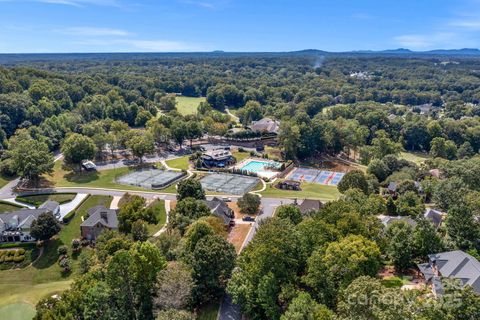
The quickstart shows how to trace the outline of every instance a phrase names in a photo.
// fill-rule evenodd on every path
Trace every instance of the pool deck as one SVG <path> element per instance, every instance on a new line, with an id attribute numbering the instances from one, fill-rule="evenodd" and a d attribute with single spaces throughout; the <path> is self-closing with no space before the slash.
<path id="1" fill-rule="evenodd" d="M 241 170 L 251 162 L 261 162 L 267 164 L 274 164 L 272 163 L 278 164 L 279 168 L 281 165 L 281 163 L 272 160 L 260 158 L 247 158 L 242 161 L 234 166 L 235 169 L 239 169 Z M 281 172 L 267 169 L 265 170 L 261 170 L 253 171 L 261 178 L 266 178 L 270 180 L 271 179 L 276 178 L 279 174 Z"/>

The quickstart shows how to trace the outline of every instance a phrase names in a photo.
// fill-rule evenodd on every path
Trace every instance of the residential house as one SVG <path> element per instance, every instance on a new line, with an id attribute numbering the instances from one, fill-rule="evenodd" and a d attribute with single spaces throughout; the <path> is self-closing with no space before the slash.
<path id="1" fill-rule="evenodd" d="M 60 205 L 58 202 L 50 200 L 48 200 L 45 202 L 40 206 L 39 205 L 39 209 L 45 209 L 52 213 L 57 219 L 60 219 Z"/>
<path id="2" fill-rule="evenodd" d="M 50 208 L 45 207 L 36 209 L 20 209 L 14 212 L 6 213 L 0 215 L 0 243 L 5 242 L 28 242 L 37 240 L 30 234 L 31 225 L 41 214 L 49 212 L 53 213 Z M 56 202 L 52 203 L 47 206 L 55 209 L 55 203 L 58 207 L 60 205 Z"/>
<path id="3" fill-rule="evenodd" d="M 223 220 L 225 226 L 228 227 L 233 226 L 235 223 L 235 218 L 233 210 L 228 206 L 226 202 L 216 197 L 215 197 L 211 200 L 203 200 L 204 203 L 210 208 L 211 214 L 218 217 Z"/>
<path id="4" fill-rule="evenodd" d="M 251 125 L 250 124 L 250 129 L 255 132 L 258 132 L 264 134 L 266 133 L 271 134 L 277 135 L 279 131 L 280 126 L 280 122 L 279 121 L 268 118 L 264 118 L 262 119 L 257 121 L 253 121 Z"/>
<path id="5" fill-rule="evenodd" d="M 99 235 L 105 230 L 117 230 L 119 223 L 118 224 L 117 210 L 111 209 L 107 209 L 106 207 L 99 205 L 100 206 L 93 207 L 87 210 L 88 218 L 80 225 L 81 233 L 82 238 L 89 240 L 96 240 Z"/>
<path id="6" fill-rule="evenodd" d="M 229 150 L 221 149 L 216 149 L 214 150 L 210 150 L 203 153 L 201 157 L 202 162 L 203 166 L 208 168 L 215 167 L 220 167 L 222 168 L 235 163 L 236 161 L 232 154 Z"/>
<path id="7" fill-rule="evenodd" d="M 444 287 L 442 282 L 443 278 L 449 278 L 458 279 L 463 287 L 467 285 L 470 285 L 476 293 L 480 294 L 480 262 L 472 256 L 460 250 L 445 252 L 429 255 L 429 261 L 426 263 L 418 264 L 418 268 L 425 278 L 428 284 L 430 284 L 435 295 L 442 295 L 444 292 Z"/>
<path id="8" fill-rule="evenodd" d="M 445 213 L 442 212 L 434 209 L 428 208 L 425 210 L 424 217 L 427 219 L 438 229 L 441 225 L 442 224 Z"/>
<path id="9" fill-rule="evenodd" d="M 417 222 L 410 217 L 406 216 L 393 216 L 379 215 L 378 217 L 384 226 L 386 228 L 387 228 L 393 223 L 397 221 L 403 221 L 405 222 L 414 228 L 417 224 Z"/>
<path id="10" fill-rule="evenodd" d="M 309 199 L 304 199 L 300 205 L 298 205 L 298 207 L 300 211 L 303 215 L 307 215 L 311 213 L 319 210 L 324 207 L 324 205 L 321 201 L 317 200 Z"/>

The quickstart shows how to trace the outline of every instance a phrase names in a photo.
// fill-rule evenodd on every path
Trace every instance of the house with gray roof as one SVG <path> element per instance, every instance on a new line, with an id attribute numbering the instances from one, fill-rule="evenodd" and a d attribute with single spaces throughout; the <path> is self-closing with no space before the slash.
<path id="1" fill-rule="evenodd" d="M 393 223 L 397 221 L 402 221 L 408 224 L 412 227 L 416 227 L 417 223 L 415 220 L 408 216 L 393 216 L 379 215 L 378 217 L 384 226 L 386 228 L 387 228 Z"/>
<path id="2" fill-rule="evenodd" d="M 40 206 L 39 205 L 39 209 L 45 209 L 49 211 L 58 219 L 60 218 L 60 205 L 58 202 L 50 200 L 48 200 L 45 202 Z"/>
<path id="3" fill-rule="evenodd" d="M 445 213 L 441 212 L 441 211 L 429 208 L 428 208 L 425 210 L 424 217 L 428 220 L 438 229 L 441 225 L 443 221 L 443 216 L 444 218 Z"/>
<path id="4" fill-rule="evenodd" d="M 280 121 L 274 120 L 270 118 L 264 118 L 262 119 L 257 121 L 253 121 L 251 125 L 250 124 L 250 129 L 255 132 L 263 133 L 278 134 L 280 125 Z"/>
<path id="5" fill-rule="evenodd" d="M 82 238 L 89 240 L 96 240 L 99 235 L 105 230 L 118 230 L 118 224 L 117 210 L 112 209 L 108 209 L 104 206 L 100 205 L 99 206 L 93 207 L 87 210 L 88 218 L 80 225 L 81 233 Z"/>
<path id="6" fill-rule="evenodd" d="M 223 220 L 225 226 L 228 227 L 234 225 L 235 221 L 233 220 L 235 219 L 233 210 L 229 207 L 228 206 L 226 202 L 216 197 L 215 197 L 211 200 L 203 200 L 204 203 L 210 208 L 211 214 L 218 217 Z"/>
<path id="7" fill-rule="evenodd" d="M 428 284 L 430 284 L 435 295 L 441 295 L 445 292 L 441 279 L 448 278 L 458 279 L 463 287 L 468 285 L 471 286 L 476 293 L 480 294 L 480 262 L 474 257 L 460 250 L 455 251 L 445 252 L 429 255 L 429 262 L 426 263 L 418 264 L 418 268 L 425 278 Z"/>
<path id="8" fill-rule="evenodd" d="M 24 208 L 13 212 L 5 213 L 0 215 L 0 243 L 5 242 L 23 242 L 36 241 L 36 239 L 30 235 L 31 224 L 43 213 L 53 213 L 52 209 L 59 205 L 56 201 L 46 206 L 42 206 L 37 209 L 30 209 Z"/>
<path id="9" fill-rule="evenodd" d="M 322 202 L 318 200 L 308 199 L 304 199 L 300 205 L 298 205 L 298 207 L 300 211 L 303 215 L 307 215 L 313 212 L 318 211 L 325 206 L 323 204 Z"/>

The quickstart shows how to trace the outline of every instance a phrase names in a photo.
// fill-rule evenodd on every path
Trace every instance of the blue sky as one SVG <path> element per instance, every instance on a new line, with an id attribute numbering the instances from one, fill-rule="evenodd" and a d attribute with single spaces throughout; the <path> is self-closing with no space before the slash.
<path id="1" fill-rule="evenodd" d="M 480 48 L 480 0 L 264 0 L 49 0 L 0 0 L 0 53 L 47 52 L 159 52 L 224 50 L 229 51 L 288 51 L 312 48 L 333 51 L 364 50 L 377 50 L 403 47 L 415 50 L 425 50 L 441 48 Z"/>

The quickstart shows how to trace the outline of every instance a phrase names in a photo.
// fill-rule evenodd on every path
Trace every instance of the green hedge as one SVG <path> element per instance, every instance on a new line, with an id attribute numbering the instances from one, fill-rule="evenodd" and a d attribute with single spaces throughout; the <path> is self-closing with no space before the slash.
<path id="1" fill-rule="evenodd" d="M 12 262 L 19 263 L 24 261 L 25 259 L 25 250 L 23 249 L 11 249 L 7 250 L 0 250 L 0 263 L 5 263 Z"/>
<path id="2" fill-rule="evenodd" d="M 13 242 L 11 243 L 4 243 L 0 244 L 0 249 L 19 248 L 19 247 L 24 248 L 35 248 L 36 246 L 36 244 L 31 242 Z"/>
<path id="3" fill-rule="evenodd" d="M 58 193 L 45 193 L 35 194 L 20 196 L 16 197 L 16 201 L 22 202 L 28 204 L 38 207 L 43 204 L 43 201 L 34 200 L 29 198 L 29 197 L 38 196 L 45 196 L 47 197 L 53 195 L 76 195 L 76 193 L 68 192 L 60 192 Z M 60 205 L 71 201 L 70 199 L 68 200 L 58 201 Z"/>

